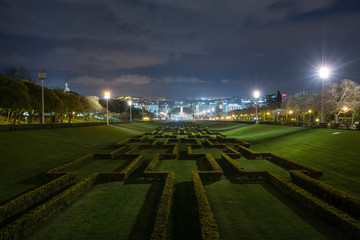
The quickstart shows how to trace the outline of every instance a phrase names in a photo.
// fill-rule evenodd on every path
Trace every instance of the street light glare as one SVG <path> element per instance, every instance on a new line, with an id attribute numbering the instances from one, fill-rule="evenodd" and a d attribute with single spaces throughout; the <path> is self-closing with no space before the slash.
<path id="1" fill-rule="evenodd" d="M 104 95 L 105 99 L 109 99 L 110 97 L 110 92 L 105 92 Z"/>
<path id="2" fill-rule="evenodd" d="M 346 111 L 349 109 L 346 107 L 344 107 L 343 110 Z"/>
<path id="3" fill-rule="evenodd" d="M 130 99 L 128 102 L 129 107 L 130 106 L 132 105 L 132 101 Z"/>
<path id="4" fill-rule="evenodd" d="M 257 91 L 254 91 L 253 95 L 254 93 L 254 98 L 259 98 L 260 94 L 260 92 L 256 90 Z"/>
<path id="5" fill-rule="evenodd" d="M 320 78 L 324 79 L 328 78 L 330 72 L 328 67 L 322 67 L 321 69 L 320 67 L 319 74 Z"/>

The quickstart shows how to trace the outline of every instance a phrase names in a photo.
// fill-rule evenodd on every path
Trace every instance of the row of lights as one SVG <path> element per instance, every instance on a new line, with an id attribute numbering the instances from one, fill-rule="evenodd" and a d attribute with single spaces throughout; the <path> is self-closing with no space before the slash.
<path id="1" fill-rule="evenodd" d="M 104 95 L 105 100 L 106 98 L 107 108 L 107 125 L 109 125 L 109 121 L 108 106 L 108 101 L 110 98 L 110 92 L 105 92 Z M 131 109 L 132 101 L 130 100 L 127 102 L 130 107 L 130 122 L 132 122 L 132 111 Z"/>

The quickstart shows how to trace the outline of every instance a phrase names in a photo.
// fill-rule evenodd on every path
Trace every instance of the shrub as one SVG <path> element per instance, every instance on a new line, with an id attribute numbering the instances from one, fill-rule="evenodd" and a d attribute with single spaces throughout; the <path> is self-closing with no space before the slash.
<path id="1" fill-rule="evenodd" d="M 145 154 L 139 154 L 134 160 L 130 162 L 130 164 L 125 167 L 120 173 L 124 174 L 124 176 L 123 180 L 126 180 L 129 175 L 134 171 L 139 164 L 142 159 L 143 159 L 144 155 Z"/>
<path id="2" fill-rule="evenodd" d="M 46 176 L 51 179 L 64 175 L 65 172 L 68 172 L 76 170 L 81 167 L 93 160 L 94 160 L 95 156 L 95 154 L 88 154 L 86 155 L 81 157 L 73 161 L 66 164 L 62 165 L 50 170 L 46 173 Z"/>
<path id="3" fill-rule="evenodd" d="M 289 171 L 293 182 L 313 194 L 339 209 L 346 212 L 351 215 L 358 218 L 360 217 L 360 199 L 357 198 L 349 194 L 344 192 L 313 178 L 306 175 L 297 170 Z"/>
<path id="4" fill-rule="evenodd" d="M 205 155 L 205 159 L 206 159 L 209 166 L 210 166 L 211 170 L 216 171 L 222 171 L 221 167 L 219 165 L 216 161 L 212 156 L 210 153 L 206 153 Z"/>
<path id="5" fill-rule="evenodd" d="M 201 179 L 198 173 L 193 171 L 192 176 L 192 181 L 194 189 L 196 200 L 199 217 L 201 229 L 201 233 L 202 239 L 207 240 L 211 240 L 220 239 L 219 233 L 218 233 L 217 229 L 217 225 L 210 207 Z"/>
<path id="6" fill-rule="evenodd" d="M 273 153 L 270 153 L 270 161 L 277 165 L 278 165 L 288 170 L 305 170 L 309 171 L 309 175 L 314 178 L 319 179 L 322 175 L 322 171 L 313 167 L 309 166 L 299 162 L 297 162 Z"/>
<path id="7" fill-rule="evenodd" d="M 355 239 L 359 239 L 360 233 L 360 222 L 323 201 L 315 197 L 308 192 L 294 184 L 289 182 L 282 177 L 269 171 L 268 178 L 270 183 L 283 192 L 291 197 L 299 203 L 299 204 L 313 212 L 325 221 L 337 227 Z"/>
<path id="8" fill-rule="evenodd" d="M 166 232 L 168 220 L 170 214 L 171 206 L 171 200 L 173 192 L 173 187 L 174 183 L 175 175 L 173 172 L 168 172 L 167 175 L 163 191 L 161 197 L 156 217 L 153 231 L 151 237 L 152 240 L 166 239 Z"/>
<path id="9" fill-rule="evenodd" d="M 0 207 L 0 223 L 18 213 L 24 210 L 32 205 L 37 202 L 47 197 L 51 194 L 59 190 L 73 181 L 75 177 L 75 173 L 68 173 L 56 179 L 55 179 L 50 182 L 39 187 L 16 198 L 8 202 Z"/>
<path id="10" fill-rule="evenodd" d="M 97 177 L 96 173 L 92 175 L 81 181 L 52 198 L 48 201 L 25 214 L 13 222 L 9 224 L 5 227 L 1 229 L 0 234 L 0 239 L 21 239 L 39 224 L 45 222 L 48 218 L 52 216 L 64 207 L 68 205 L 75 199 L 81 195 L 89 189 L 93 185 Z"/>

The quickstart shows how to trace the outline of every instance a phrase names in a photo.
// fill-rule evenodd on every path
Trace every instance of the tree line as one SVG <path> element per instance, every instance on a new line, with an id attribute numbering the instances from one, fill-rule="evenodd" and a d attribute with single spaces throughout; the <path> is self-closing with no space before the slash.
<path id="1" fill-rule="evenodd" d="M 10 76 L 4 74 L 0 76 L 0 111 L 6 120 L 15 123 L 24 121 L 26 116 L 28 123 L 39 123 L 41 120 L 41 105 L 42 103 L 41 86 L 34 83 L 34 80 L 27 80 L 21 79 L 16 75 Z M 106 101 L 81 95 L 76 92 L 66 92 L 62 89 L 54 88 L 44 88 L 44 111 L 47 119 L 54 123 L 62 123 L 66 120 L 69 124 L 75 116 L 80 116 L 86 122 L 98 119 L 106 120 Z M 129 107 L 126 102 L 116 99 L 109 99 L 109 113 L 110 120 L 116 118 L 120 120 L 129 120 Z M 132 108 L 133 119 L 140 119 L 143 115 L 142 110 Z"/>
<path id="2" fill-rule="evenodd" d="M 321 111 L 321 89 L 320 91 L 304 92 L 300 92 L 288 97 L 285 101 L 282 102 L 281 107 L 274 105 L 263 105 L 258 106 L 258 114 L 262 121 L 285 121 L 308 122 L 315 122 L 317 118 L 319 122 Z M 359 118 L 360 110 L 360 84 L 348 79 L 344 79 L 339 82 L 330 83 L 325 86 L 323 95 L 324 97 L 324 118 L 325 122 L 332 122 L 339 123 L 340 116 L 344 117 L 351 118 L 353 123 L 355 118 Z M 251 120 L 255 113 L 255 105 L 253 107 L 236 112 L 237 118 L 244 120 Z"/>

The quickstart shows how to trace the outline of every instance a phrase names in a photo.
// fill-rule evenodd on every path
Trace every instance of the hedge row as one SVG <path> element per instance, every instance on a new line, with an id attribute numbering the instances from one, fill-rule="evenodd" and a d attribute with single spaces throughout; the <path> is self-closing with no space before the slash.
<path id="1" fill-rule="evenodd" d="M 95 173 L 59 194 L 43 204 L 28 212 L 23 215 L 13 222 L 1 229 L 0 234 L 0 239 L 5 240 L 22 239 L 28 234 L 39 224 L 45 222 L 48 218 L 52 216 L 59 211 L 64 207 L 70 204 L 73 200 L 81 195 L 89 189 L 93 185 L 97 178 L 97 174 Z"/>
<path id="2" fill-rule="evenodd" d="M 75 173 L 68 173 L 56 179 L 55 179 L 50 182 L 39 187 L 16 198 L 8 202 L 0 207 L 0 223 L 31 206 L 35 203 L 47 197 L 51 194 L 59 190 L 65 186 L 71 183 L 75 178 Z"/>
<path id="3" fill-rule="evenodd" d="M 217 230 L 217 225 L 210 207 L 201 179 L 198 173 L 193 171 L 192 176 L 192 181 L 194 189 L 196 200 L 198 213 L 200 222 L 201 230 L 201 235 L 203 240 L 213 240 L 220 239 L 219 233 Z"/>
<path id="4" fill-rule="evenodd" d="M 231 146 L 225 145 L 226 150 L 224 152 L 229 156 L 232 158 L 239 159 L 237 158 L 241 158 L 241 156 L 240 152 L 237 151 L 230 147 Z"/>
<path id="5" fill-rule="evenodd" d="M 160 153 L 159 153 L 155 154 L 155 155 L 146 168 L 145 171 L 154 171 L 157 167 L 159 163 L 160 159 Z"/>
<path id="6" fill-rule="evenodd" d="M 258 153 L 250 149 L 238 144 L 235 144 L 235 145 L 238 149 L 240 153 L 246 157 L 248 159 L 255 159 L 259 157 L 261 158 L 263 157 L 263 153 Z"/>
<path id="7" fill-rule="evenodd" d="M 268 181 L 281 191 L 290 196 L 304 207 L 308 209 L 321 218 L 325 221 L 340 229 L 349 235 L 354 239 L 360 239 L 360 221 L 357 220 L 351 217 L 347 214 L 340 211 L 334 207 L 323 201 L 315 197 L 311 194 L 293 183 L 288 182 L 288 181 L 279 175 L 275 174 L 270 171 L 268 174 Z"/>
<path id="8" fill-rule="evenodd" d="M 250 148 L 250 143 L 246 142 L 236 138 L 232 138 L 232 140 L 233 142 L 238 144 L 247 148 Z"/>
<path id="9" fill-rule="evenodd" d="M 152 240 L 162 240 L 166 239 L 166 232 L 168 220 L 170 214 L 171 206 L 171 198 L 172 198 L 175 175 L 174 172 L 168 172 L 167 175 L 163 191 L 161 197 L 158 209 L 154 227 L 151 237 Z"/>
<path id="10" fill-rule="evenodd" d="M 235 171 L 240 178 L 244 180 L 263 180 L 267 179 L 268 172 L 266 171 L 247 171 L 238 163 L 225 153 L 222 153 L 221 155 L 222 159 L 231 170 Z"/>
<path id="11" fill-rule="evenodd" d="M 16 125 L 10 124 L 4 125 L 0 125 L 0 132 L 5 131 L 10 131 L 27 130 L 46 129 L 64 128 L 79 127 L 97 126 L 102 125 L 106 125 L 106 122 L 97 122 L 95 123 L 76 123 L 48 124 L 20 124 Z"/>
<path id="12" fill-rule="evenodd" d="M 216 171 L 222 171 L 221 167 L 219 165 L 216 161 L 212 156 L 210 153 L 206 153 L 205 155 L 205 159 L 206 159 L 209 166 L 210 166 L 211 170 Z"/>
<path id="13" fill-rule="evenodd" d="M 129 143 L 130 139 L 126 139 L 126 140 L 121 141 L 113 145 L 116 147 L 123 146 L 123 145 L 127 145 Z"/>
<path id="14" fill-rule="evenodd" d="M 95 154 L 88 154 L 86 155 L 81 157 L 73 161 L 66 164 L 62 165 L 50 170 L 46 173 L 46 176 L 51 179 L 57 178 L 58 177 L 64 175 L 64 173 L 69 172 L 76 170 L 81 167 L 93 160 L 94 160 L 95 156 Z"/>
<path id="15" fill-rule="evenodd" d="M 309 171 L 309 176 L 319 179 L 322 175 L 323 174 L 321 170 L 315 168 L 293 160 L 291 160 L 282 156 L 272 153 L 270 153 L 270 161 L 277 165 L 278 165 L 288 170 L 305 170 Z"/>
<path id="16" fill-rule="evenodd" d="M 205 138 L 205 141 L 209 147 L 214 148 L 225 148 L 225 144 L 214 144 L 211 140 L 211 138 L 207 138 L 206 140 Z"/>
<path id="17" fill-rule="evenodd" d="M 192 145 L 187 145 L 187 151 L 188 159 L 200 159 L 206 156 L 204 155 L 206 154 L 200 153 L 193 153 L 192 147 L 194 146 Z"/>
<path id="18" fill-rule="evenodd" d="M 294 183 L 320 198 L 321 198 L 330 204 L 343 211 L 355 217 L 360 218 L 360 199 L 357 198 L 349 194 L 344 192 L 313 178 L 308 176 L 297 170 L 294 170 L 289 172 Z"/>
<path id="19" fill-rule="evenodd" d="M 123 152 L 129 148 L 129 147 L 130 146 L 127 145 L 123 146 L 109 153 L 99 153 L 95 154 L 95 158 L 100 159 L 112 159 L 117 157 L 123 153 Z"/>
<path id="20" fill-rule="evenodd" d="M 147 148 L 153 148 L 158 144 L 160 140 L 158 139 L 154 140 L 152 143 L 146 144 L 142 144 L 138 146 L 142 149 Z"/>
<path id="21" fill-rule="evenodd" d="M 123 180 L 126 180 L 129 175 L 133 172 L 140 163 L 144 156 L 144 154 L 139 154 L 134 160 L 130 162 L 130 164 L 125 167 L 120 173 L 124 175 Z"/>

